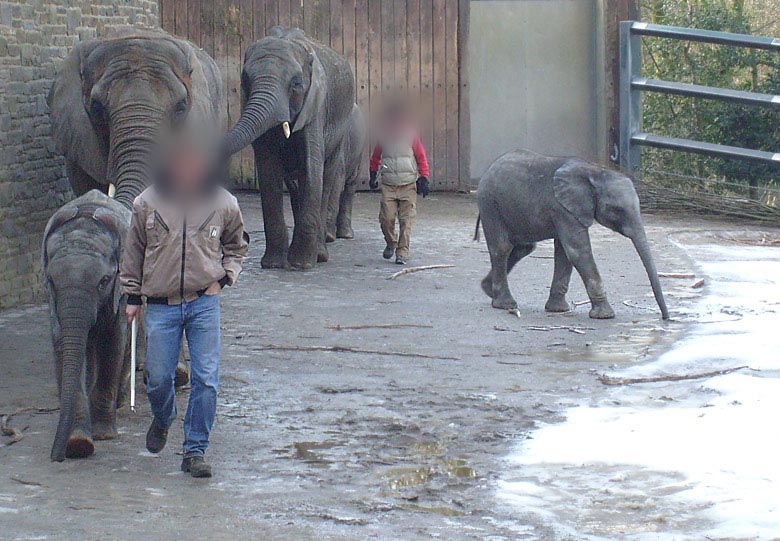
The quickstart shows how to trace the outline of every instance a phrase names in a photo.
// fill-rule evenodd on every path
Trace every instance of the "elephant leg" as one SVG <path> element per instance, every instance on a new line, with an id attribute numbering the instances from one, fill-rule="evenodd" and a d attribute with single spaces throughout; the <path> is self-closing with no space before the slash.
<path id="1" fill-rule="evenodd" d="M 604 291 L 601 278 L 593 256 L 588 230 L 584 228 L 577 228 L 576 230 L 568 231 L 561 235 L 561 243 L 569 260 L 580 275 L 586 288 L 591 304 L 590 317 L 596 319 L 609 319 L 615 316 Z"/>
<path id="2" fill-rule="evenodd" d="M 262 207 L 266 245 L 266 251 L 260 262 L 263 268 L 285 268 L 288 250 L 288 236 L 284 216 L 284 202 L 282 182 L 284 177 L 284 170 L 279 156 L 275 152 L 270 152 L 256 140 L 253 144 L 255 154 L 256 174 L 261 193 Z"/>
<path id="3" fill-rule="evenodd" d="M 515 265 L 523 258 L 531 254 L 536 246 L 533 242 L 528 244 L 524 244 L 516 245 L 512 250 L 508 258 L 507 265 L 507 275 L 511 272 Z"/>
<path id="4" fill-rule="evenodd" d="M 545 310 L 549 312 L 569 312 L 571 308 L 566 299 L 566 295 L 568 291 L 573 267 L 560 240 L 555 238 L 554 245 L 554 272 L 548 300 L 545 306 Z"/>
<path id="5" fill-rule="evenodd" d="M 80 386 L 75 392 L 74 417 L 73 429 L 70 434 L 66 445 L 65 456 L 69 458 L 86 458 L 94 453 L 89 405 L 88 389 L 94 384 L 95 374 L 95 368 L 92 362 L 94 355 L 94 340 L 90 339 L 87 345 L 85 375 L 84 373 L 86 387 Z M 61 389 L 62 374 L 58 368 L 58 382 Z"/>
<path id="6" fill-rule="evenodd" d="M 341 193 L 343 192 L 345 184 L 345 168 L 343 151 L 339 150 L 326 166 L 323 178 L 323 218 L 325 225 L 324 238 L 326 242 L 332 242 L 336 240 L 336 220 Z"/>
<path id="7" fill-rule="evenodd" d="M 94 179 L 85 172 L 75 163 L 68 161 L 66 164 L 67 175 L 73 191 L 77 197 L 85 194 L 94 189 L 100 190 L 102 192 L 108 194 L 108 184 L 101 184 Z"/>
<path id="8" fill-rule="evenodd" d="M 294 228 L 292 242 L 289 249 L 287 259 L 291 267 L 296 270 L 307 270 L 312 268 L 317 261 L 320 244 L 324 247 L 324 233 L 322 221 L 323 183 L 323 169 L 324 165 L 322 147 L 322 132 L 314 126 L 306 128 L 305 140 L 306 148 L 306 170 L 305 177 L 298 186 L 299 209 Z"/>
<path id="9" fill-rule="evenodd" d="M 501 309 L 517 309 L 517 304 L 509 289 L 507 280 L 510 256 L 515 248 L 509 237 L 509 233 L 498 216 L 483 215 L 482 220 L 484 233 L 490 255 L 491 265 L 491 271 L 482 282 L 482 288 L 492 299 L 492 306 Z"/>
<path id="10" fill-rule="evenodd" d="M 340 196 L 338 212 L 336 220 L 336 237 L 343 239 L 354 239 L 354 231 L 352 227 L 352 208 L 357 185 L 357 179 L 348 179 L 345 187 Z"/>
<path id="11" fill-rule="evenodd" d="M 92 435 L 95 440 L 104 440 L 117 438 L 118 434 L 116 427 L 116 407 L 118 394 L 125 368 L 124 358 L 127 333 L 127 327 L 122 311 L 117 316 L 112 328 L 107 332 L 105 339 L 101 341 L 99 349 L 95 351 L 96 379 L 94 387 L 90 390 L 90 410 L 92 430 Z"/>
<path id="12" fill-rule="evenodd" d="M 535 244 L 521 244 L 512 248 L 507 258 L 506 265 L 506 276 L 510 273 L 516 264 L 523 258 L 530 254 L 535 248 Z M 491 271 L 482 281 L 481 286 L 486 295 L 492 298 L 494 294 L 493 287 L 493 272 Z"/>

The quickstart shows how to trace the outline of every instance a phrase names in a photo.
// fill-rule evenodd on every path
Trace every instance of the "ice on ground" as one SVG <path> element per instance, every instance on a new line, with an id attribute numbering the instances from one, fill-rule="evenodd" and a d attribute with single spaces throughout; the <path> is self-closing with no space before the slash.
<path id="1" fill-rule="evenodd" d="M 780 248 L 695 245 L 686 247 L 708 276 L 708 292 L 689 316 L 699 322 L 677 347 L 654 362 L 612 374 L 624 377 L 705 372 L 745 365 L 750 368 L 708 379 L 626 386 L 613 389 L 599 403 L 570 408 L 563 423 L 541 427 L 530 436 L 510 458 L 511 472 L 500 485 L 499 496 L 522 513 L 534 513 L 562 535 L 576 535 L 578 539 L 780 539 L 780 424 L 776 421 L 780 406 Z"/>

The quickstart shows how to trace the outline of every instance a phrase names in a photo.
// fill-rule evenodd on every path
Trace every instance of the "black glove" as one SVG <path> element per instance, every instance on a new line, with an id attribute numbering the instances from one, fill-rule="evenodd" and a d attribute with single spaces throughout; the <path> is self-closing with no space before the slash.
<path id="1" fill-rule="evenodd" d="M 419 177 L 416 182 L 416 186 L 417 194 L 422 195 L 424 199 L 430 193 L 429 182 L 427 177 Z"/>
<path id="2" fill-rule="evenodd" d="M 378 189 L 378 185 L 377 172 L 371 170 L 370 174 L 369 189 L 374 190 Z"/>

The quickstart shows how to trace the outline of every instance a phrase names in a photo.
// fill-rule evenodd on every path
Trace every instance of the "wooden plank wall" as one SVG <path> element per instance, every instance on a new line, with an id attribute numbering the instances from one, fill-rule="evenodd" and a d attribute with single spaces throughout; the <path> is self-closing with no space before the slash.
<path id="1" fill-rule="evenodd" d="M 356 99 L 368 119 L 375 115 L 382 92 L 403 92 L 419 103 L 421 131 L 431 167 L 433 189 L 453 191 L 468 189 L 470 148 L 468 113 L 468 87 L 466 59 L 469 2 L 465 0 L 160 0 L 162 27 L 171 33 L 190 39 L 214 57 L 222 71 L 227 103 L 227 127 L 235 123 L 240 114 L 240 74 L 244 50 L 274 26 L 302 27 L 308 35 L 342 53 L 349 60 L 356 78 Z M 248 148 L 234 161 L 232 173 L 237 187 L 254 188 L 253 158 Z M 367 156 L 360 187 L 367 187 Z"/>

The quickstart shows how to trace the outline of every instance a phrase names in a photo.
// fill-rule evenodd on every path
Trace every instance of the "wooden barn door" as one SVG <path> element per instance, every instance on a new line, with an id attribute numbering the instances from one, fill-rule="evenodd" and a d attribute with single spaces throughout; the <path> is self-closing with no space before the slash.
<path id="1" fill-rule="evenodd" d="M 420 103 L 421 131 L 431 167 L 431 180 L 436 190 L 468 190 L 470 150 L 466 53 L 469 0 L 160 0 L 162 26 L 167 31 L 190 40 L 204 49 L 216 60 L 221 70 L 227 98 L 227 126 L 233 126 L 240 114 L 240 76 L 244 50 L 274 26 L 300 27 L 310 36 L 340 52 L 349 60 L 355 74 L 357 100 L 368 119 L 375 112 L 382 92 L 405 92 Z M 236 187 L 255 188 L 252 152 L 247 148 L 234 163 L 232 173 Z M 367 186 L 367 155 L 360 186 Z"/>

